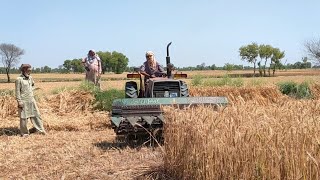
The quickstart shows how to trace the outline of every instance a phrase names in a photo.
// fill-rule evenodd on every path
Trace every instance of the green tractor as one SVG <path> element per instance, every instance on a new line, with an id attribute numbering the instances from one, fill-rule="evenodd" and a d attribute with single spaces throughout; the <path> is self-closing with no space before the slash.
<path id="1" fill-rule="evenodd" d="M 140 80 L 139 84 L 135 81 L 128 81 L 125 85 L 125 99 L 117 99 L 113 101 L 112 106 L 111 121 L 112 127 L 117 135 L 117 137 L 133 140 L 137 139 L 140 135 L 151 135 L 154 137 L 161 137 L 165 120 L 160 106 L 173 106 L 180 108 L 189 107 L 199 105 L 224 106 L 227 105 L 228 101 L 226 97 L 189 97 L 189 92 L 187 84 L 180 78 L 187 78 L 187 74 L 172 74 L 173 66 L 170 62 L 169 49 L 171 42 L 167 46 L 167 50 L 166 65 L 167 73 L 162 75 L 164 77 L 151 78 L 145 81 L 143 77 L 140 73 L 138 68 L 135 69 L 135 73 L 127 74 L 127 78 L 136 78 Z"/>

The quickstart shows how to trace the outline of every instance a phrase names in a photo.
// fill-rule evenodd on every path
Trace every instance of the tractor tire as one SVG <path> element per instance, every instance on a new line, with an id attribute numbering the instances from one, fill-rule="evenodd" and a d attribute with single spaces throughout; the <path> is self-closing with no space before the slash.
<path id="1" fill-rule="evenodd" d="M 138 96 L 137 83 L 133 81 L 128 81 L 130 82 L 126 82 L 125 87 L 125 98 L 138 98 Z"/>
<path id="2" fill-rule="evenodd" d="M 181 97 L 189 97 L 189 92 L 187 84 L 183 81 L 180 81 L 181 85 Z"/>

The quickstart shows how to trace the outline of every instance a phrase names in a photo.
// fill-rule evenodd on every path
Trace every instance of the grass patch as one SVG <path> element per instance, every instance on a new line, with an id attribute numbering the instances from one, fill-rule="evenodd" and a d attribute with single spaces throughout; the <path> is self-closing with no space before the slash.
<path id="1" fill-rule="evenodd" d="M 226 75 L 221 78 L 213 79 L 208 79 L 203 82 L 203 85 L 206 86 L 214 87 L 215 86 L 225 86 L 240 87 L 244 85 L 244 83 L 243 79 L 239 77 L 237 78 L 232 78 L 227 75 Z"/>
<path id="2" fill-rule="evenodd" d="M 94 95 L 95 99 L 93 103 L 94 109 L 105 111 L 111 111 L 112 109 L 112 104 L 113 100 L 119 98 L 123 98 L 125 97 L 125 93 L 124 90 L 113 89 L 102 91 L 91 83 L 84 81 L 78 88 L 85 91 L 88 91 Z"/>
<path id="3" fill-rule="evenodd" d="M 94 96 L 95 96 L 94 108 L 100 110 L 111 111 L 112 109 L 112 103 L 114 99 L 123 98 L 125 98 L 125 94 L 124 90 L 111 89 L 109 90 L 103 91 L 99 91 L 95 92 Z"/>
<path id="4" fill-rule="evenodd" d="M 279 83 L 277 84 L 279 88 L 282 93 L 294 98 L 301 99 L 305 99 L 312 98 L 312 95 L 309 84 L 307 81 L 303 82 L 300 84 L 299 84 L 295 82 L 289 81 L 290 82 L 285 82 Z"/>
<path id="5" fill-rule="evenodd" d="M 198 86 L 202 85 L 204 77 L 203 75 L 196 75 L 192 77 L 191 84 L 194 86 Z"/>
<path id="6" fill-rule="evenodd" d="M 80 90 L 89 92 L 94 94 L 96 91 L 100 91 L 99 88 L 95 87 L 93 84 L 86 81 L 82 81 L 82 83 L 77 87 L 60 87 L 56 88 L 51 91 L 52 94 L 58 94 L 62 92 L 74 90 Z"/>
<path id="7" fill-rule="evenodd" d="M 302 98 L 312 98 L 312 94 L 310 89 L 309 84 L 308 82 L 302 82 L 299 86 L 298 84 L 297 90 L 297 94 L 296 96 L 301 99 Z"/>
<path id="8" fill-rule="evenodd" d="M 250 85 L 253 86 L 261 86 L 265 84 L 265 81 L 263 79 L 259 78 L 254 78 L 250 81 Z"/>

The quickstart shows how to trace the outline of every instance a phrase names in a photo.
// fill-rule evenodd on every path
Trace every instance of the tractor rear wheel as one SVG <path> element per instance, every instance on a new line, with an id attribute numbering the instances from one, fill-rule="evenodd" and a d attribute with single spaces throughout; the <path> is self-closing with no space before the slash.
<path id="1" fill-rule="evenodd" d="M 187 84 L 183 81 L 180 81 L 181 85 L 181 97 L 189 97 L 189 92 Z"/>
<path id="2" fill-rule="evenodd" d="M 137 83 L 133 81 L 128 81 L 130 82 L 126 82 L 125 87 L 125 98 L 137 98 L 138 96 Z"/>

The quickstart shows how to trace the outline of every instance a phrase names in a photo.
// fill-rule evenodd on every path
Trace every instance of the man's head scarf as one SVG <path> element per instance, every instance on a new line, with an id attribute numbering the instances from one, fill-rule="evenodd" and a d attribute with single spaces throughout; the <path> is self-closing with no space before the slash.
<path id="1" fill-rule="evenodd" d="M 147 51 L 146 54 L 147 62 L 150 68 L 155 69 L 156 69 L 156 60 L 154 56 L 154 53 L 151 51 Z M 147 58 L 147 56 L 152 56 L 152 58 L 150 59 Z"/>
<path id="2" fill-rule="evenodd" d="M 20 71 L 23 71 L 27 69 L 27 68 L 31 68 L 31 65 L 29 64 L 22 64 L 20 68 Z"/>
<path id="3" fill-rule="evenodd" d="M 90 64 L 92 63 L 94 59 L 100 60 L 100 58 L 98 58 L 98 56 L 95 51 L 96 50 L 91 49 L 91 50 L 90 49 L 87 55 L 87 63 Z M 91 53 L 89 52 L 92 52 L 94 55 L 93 56 L 89 54 Z"/>

